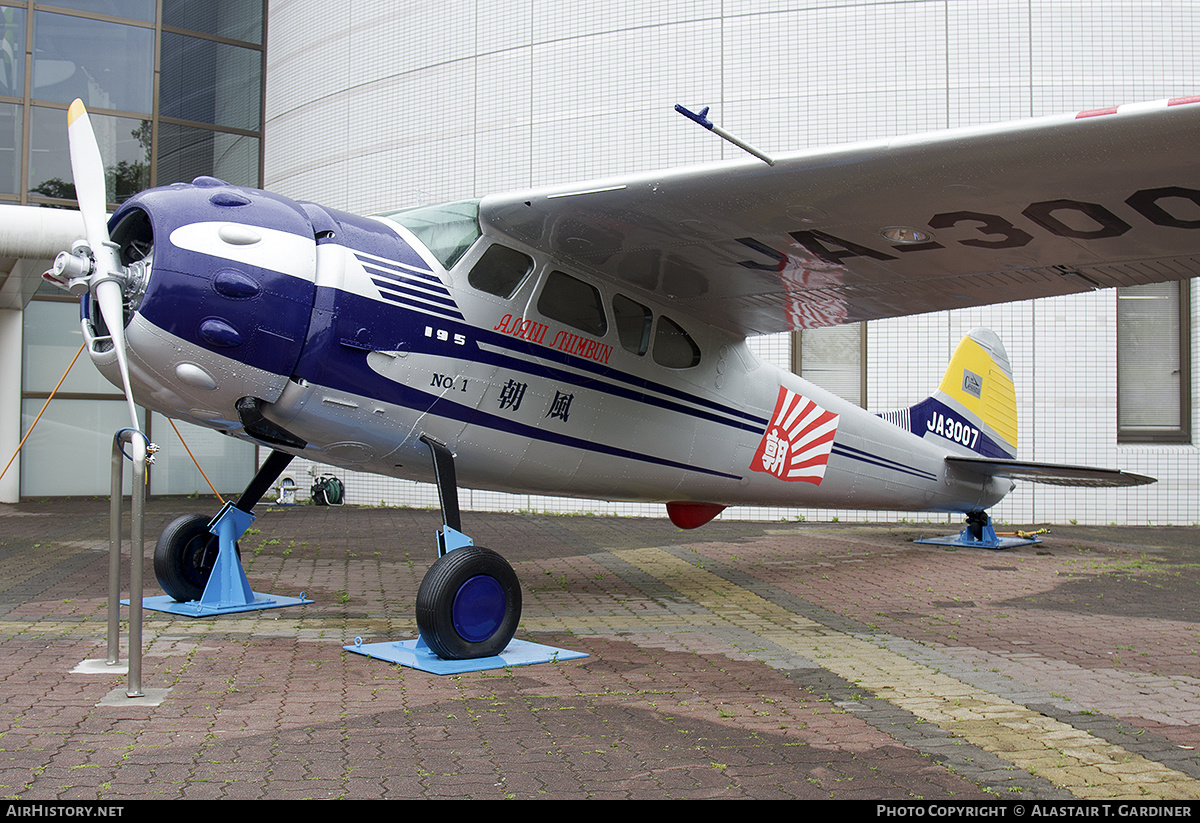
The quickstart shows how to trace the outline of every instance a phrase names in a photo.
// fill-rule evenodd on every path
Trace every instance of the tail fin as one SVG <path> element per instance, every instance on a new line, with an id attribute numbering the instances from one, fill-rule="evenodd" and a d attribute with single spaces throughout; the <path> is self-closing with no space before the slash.
<path id="1" fill-rule="evenodd" d="M 1142 485 L 1156 482 L 1153 478 L 1122 471 L 1079 466 L 1016 461 L 1017 426 L 1015 393 L 1010 362 L 998 336 L 989 329 L 974 329 L 960 342 L 938 389 L 932 396 L 906 409 L 882 413 L 881 417 L 923 438 L 936 440 L 958 455 L 947 456 L 946 461 L 950 466 L 987 477 L 998 477 L 1059 485 L 1093 487 Z"/>
<path id="2" fill-rule="evenodd" d="M 923 438 L 938 440 L 959 454 L 1012 459 L 1017 453 L 1017 412 L 1015 390 L 1010 362 L 1000 338 L 989 329 L 978 328 L 967 334 L 956 349 L 938 390 L 930 397 L 906 409 L 883 413 L 882 417 Z"/>

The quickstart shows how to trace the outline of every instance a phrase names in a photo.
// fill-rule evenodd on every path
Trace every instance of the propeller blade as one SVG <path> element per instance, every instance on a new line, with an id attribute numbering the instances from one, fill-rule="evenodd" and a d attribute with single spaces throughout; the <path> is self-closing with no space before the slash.
<path id="1" fill-rule="evenodd" d="M 124 332 L 124 270 L 120 263 L 117 247 L 112 243 L 107 226 L 107 202 L 103 162 L 88 113 L 81 100 L 76 99 L 68 109 L 68 135 L 71 163 L 78 204 L 83 218 L 86 238 L 95 261 L 95 270 L 90 279 L 89 285 L 111 339 L 116 356 L 133 429 L 141 431 L 132 393 Z M 139 453 L 144 446 L 142 438 L 132 438 L 134 451 Z"/>
<path id="2" fill-rule="evenodd" d="M 107 225 L 106 191 L 103 163 L 88 113 L 81 100 L 75 99 L 68 111 L 68 137 L 72 170 L 78 204 L 84 221 L 86 238 L 95 255 L 110 240 Z"/>
<path id="3" fill-rule="evenodd" d="M 134 429 L 140 429 L 139 423 L 131 389 L 124 333 L 124 300 L 121 284 L 114 280 L 104 280 L 93 285 L 93 293 L 111 337 L 121 376 L 125 395 L 131 416 L 131 424 Z"/>

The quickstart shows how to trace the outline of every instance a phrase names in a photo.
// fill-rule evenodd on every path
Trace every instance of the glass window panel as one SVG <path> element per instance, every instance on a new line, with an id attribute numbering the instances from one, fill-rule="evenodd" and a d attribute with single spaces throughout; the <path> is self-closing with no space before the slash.
<path id="1" fill-rule="evenodd" d="M 22 130 L 22 106 L 15 104 L 0 104 L 0 192 L 15 194 L 19 193 L 20 179 L 20 165 Z"/>
<path id="2" fill-rule="evenodd" d="M 622 295 L 616 295 L 613 299 L 613 311 L 620 341 L 625 349 L 640 356 L 644 355 L 649 348 L 652 323 L 652 313 L 648 308 Z"/>
<path id="3" fill-rule="evenodd" d="M 533 262 L 530 257 L 520 252 L 499 244 L 494 244 L 487 249 L 472 268 L 467 281 L 475 288 L 494 295 L 506 298 L 511 297 L 533 269 Z"/>
<path id="4" fill-rule="evenodd" d="M 118 203 L 149 186 L 150 121 L 105 116 L 89 113 L 105 167 L 108 202 Z M 29 162 L 29 181 L 31 194 L 75 200 L 75 195 L 68 148 L 66 111 L 33 107 L 31 118 L 31 139 Z"/>
<path id="5" fill-rule="evenodd" d="M 201 3 L 194 0 L 162 0 L 163 25 L 192 30 L 218 36 L 262 45 L 263 3 L 247 0 L 207 0 Z"/>
<path id="6" fill-rule="evenodd" d="M 161 448 L 155 456 L 155 464 L 150 476 L 152 494 L 190 494 L 211 495 L 211 490 L 204 476 L 222 493 L 239 493 L 249 482 L 255 474 L 255 449 L 253 445 L 222 434 L 216 431 L 181 422 L 174 423 L 183 439 L 183 443 L 166 418 L 154 412 L 151 422 L 154 442 Z M 189 449 L 196 462 L 188 454 Z"/>
<path id="7" fill-rule="evenodd" d="M 261 185 L 259 158 L 259 138 L 230 134 L 161 122 L 159 129 L 157 173 L 157 185 L 167 185 L 177 182 L 189 182 L 200 175 L 212 175 L 234 185 L 257 187 Z"/>
<path id="8" fill-rule="evenodd" d="M 599 290 L 591 285 L 560 271 L 552 271 L 547 279 L 538 303 L 538 311 L 544 316 L 567 324 L 586 333 L 599 337 L 607 332 L 607 323 Z"/>
<path id="9" fill-rule="evenodd" d="M 33 98 L 68 104 L 77 97 L 90 107 L 150 113 L 152 109 L 154 34 L 152 29 L 99 21 L 48 12 L 36 12 L 34 18 L 32 93 Z"/>
<path id="10" fill-rule="evenodd" d="M 689 368 L 699 364 L 701 357 L 700 349 L 687 332 L 671 319 L 664 316 L 659 318 L 654 341 L 653 360 L 660 365 L 671 368 Z"/>
<path id="11" fill-rule="evenodd" d="M 864 406 L 862 353 L 863 345 L 863 326 L 859 324 L 844 325 L 802 330 L 799 334 L 799 375 L 806 380 L 857 405 Z"/>
<path id="12" fill-rule="evenodd" d="M 45 4 L 71 9 L 89 12 L 100 15 L 153 22 L 155 18 L 155 0 L 49 0 Z"/>
<path id="13" fill-rule="evenodd" d="M 22 449 L 21 480 L 21 496 L 108 495 L 110 491 L 113 435 L 130 424 L 128 409 L 124 400 L 74 400 L 54 399 L 48 406 Z M 25 398 L 22 402 L 22 435 L 27 432 L 45 401 Z M 132 471 L 127 465 L 124 474 L 124 493 L 129 494 Z M 140 424 L 144 426 L 144 410 L 139 409 Z"/>
<path id="14" fill-rule="evenodd" d="M 422 207 L 379 215 L 402 225 L 413 232 L 422 243 L 427 247 L 448 271 L 481 235 L 478 219 L 479 200 L 470 200 Z"/>
<path id="15" fill-rule="evenodd" d="M 0 95 L 24 97 L 25 37 L 25 10 L 6 7 L 0 10 L 0 77 Z"/>
<path id="16" fill-rule="evenodd" d="M 1178 441 L 1188 439 L 1189 408 L 1187 394 L 1190 384 L 1186 341 L 1191 338 L 1186 329 L 1182 307 L 1189 304 L 1187 283 L 1172 282 L 1118 289 L 1118 424 L 1120 439 L 1131 442 L 1151 440 Z"/>
<path id="17" fill-rule="evenodd" d="M 249 130 L 259 130 L 261 121 L 261 87 L 263 52 L 189 36 L 165 32 L 162 43 L 159 103 L 162 116 Z M 196 82 L 196 78 L 204 78 L 204 82 Z"/>
<path id="18" fill-rule="evenodd" d="M 78 303 L 34 300 L 24 309 L 23 324 L 23 390 L 29 392 L 51 392 L 83 342 Z M 79 356 L 59 391 L 83 393 L 118 393 L 122 391 L 101 375 L 86 352 Z"/>

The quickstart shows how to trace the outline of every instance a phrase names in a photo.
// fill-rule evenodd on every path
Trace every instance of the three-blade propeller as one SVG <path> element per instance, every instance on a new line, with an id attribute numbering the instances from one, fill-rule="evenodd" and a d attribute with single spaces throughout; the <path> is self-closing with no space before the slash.
<path id="1" fill-rule="evenodd" d="M 108 233 L 104 166 L 89 116 L 81 100 L 75 99 L 68 111 L 68 134 L 71 163 L 77 199 L 85 227 L 86 247 L 79 244 L 69 252 L 60 252 L 46 278 L 77 295 L 91 292 L 107 328 L 116 357 L 133 429 L 141 431 L 131 388 L 124 330 L 124 293 L 128 275 L 120 260 L 119 249 Z M 144 448 L 143 438 L 133 438 L 135 450 Z"/>

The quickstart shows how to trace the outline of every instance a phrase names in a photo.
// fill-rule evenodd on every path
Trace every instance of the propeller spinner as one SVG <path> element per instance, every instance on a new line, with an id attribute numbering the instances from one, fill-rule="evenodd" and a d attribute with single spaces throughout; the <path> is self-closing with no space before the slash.
<path id="1" fill-rule="evenodd" d="M 124 332 L 124 295 L 130 281 L 129 271 L 120 263 L 119 247 L 112 241 L 108 231 L 104 169 L 97 141 L 87 112 L 81 100 L 76 99 L 68 109 L 68 134 L 71 163 L 78 203 L 84 222 L 86 242 L 76 243 L 70 252 L 60 252 L 51 269 L 44 276 L 48 280 L 78 296 L 91 292 L 107 329 L 115 352 L 133 429 L 141 431 L 131 388 Z M 134 450 L 145 449 L 144 438 L 133 438 Z"/>

